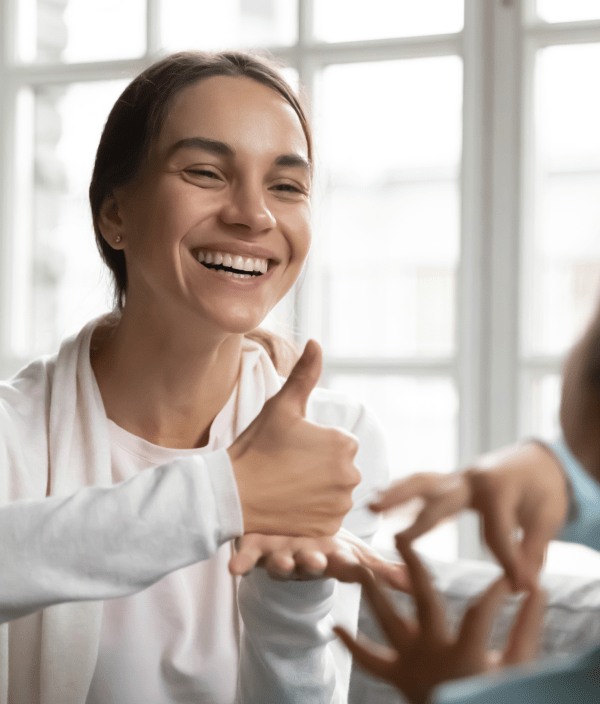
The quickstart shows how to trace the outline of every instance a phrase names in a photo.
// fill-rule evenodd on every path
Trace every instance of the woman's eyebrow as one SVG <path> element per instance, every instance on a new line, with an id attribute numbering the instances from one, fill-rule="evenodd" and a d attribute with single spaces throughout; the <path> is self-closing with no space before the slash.
<path id="1" fill-rule="evenodd" d="M 167 158 L 170 158 L 175 153 L 181 149 L 200 149 L 221 156 L 231 157 L 235 155 L 235 150 L 226 143 L 219 141 L 201 137 L 188 137 L 180 140 L 170 146 L 167 152 Z M 291 153 L 289 154 L 282 154 L 275 159 L 275 164 L 278 166 L 300 168 L 309 172 L 311 169 L 309 160 L 298 154 Z"/>
<path id="2" fill-rule="evenodd" d="M 279 166 L 301 168 L 310 173 L 311 168 L 310 163 L 307 159 L 297 154 L 285 154 L 278 156 L 275 160 L 275 164 Z"/>
<path id="3" fill-rule="evenodd" d="M 191 137 L 181 139 L 169 147 L 167 154 L 167 158 L 173 156 L 173 154 L 182 149 L 199 149 L 221 156 L 225 156 L 229 157 L 233 156 L 235 152 L 232 147 L 223 142 L 201 137 Z"/>

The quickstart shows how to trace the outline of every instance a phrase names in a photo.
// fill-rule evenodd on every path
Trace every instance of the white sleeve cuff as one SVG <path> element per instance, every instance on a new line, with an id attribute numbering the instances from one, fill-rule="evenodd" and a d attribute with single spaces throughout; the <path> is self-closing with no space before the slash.
<path id="1" fill-rule="evenodd" d="M 220 543 L 231 540 L 244 534 L 243 517 L 241 503 L 231 461 L 226 450 L 223 449 L 203 456 L 207 466 L 211 484 L 216 500 L 217 516 L 221 534 Z"/>

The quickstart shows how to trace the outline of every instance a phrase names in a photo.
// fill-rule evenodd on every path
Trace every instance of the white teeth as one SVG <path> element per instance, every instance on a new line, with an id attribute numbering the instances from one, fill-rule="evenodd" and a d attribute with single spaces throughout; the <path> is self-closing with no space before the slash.
<path id="1" fill-rule="evenodd" d="M 241 274 L 233 273 L 232 272 L 233 278 L 240 279 L 244 279 L 255 278 L 251 276 L 253 275 L 247 274 Z"/>
<path id="2" fill-rule="evenodd" d="M 206 252 L 198 251 L 196 257 L 199 262 L 233 268 L 241 271 L 267 273 L 269 264 L 267 259 L 251 258 L 219 252 L 211 251 Z"/>

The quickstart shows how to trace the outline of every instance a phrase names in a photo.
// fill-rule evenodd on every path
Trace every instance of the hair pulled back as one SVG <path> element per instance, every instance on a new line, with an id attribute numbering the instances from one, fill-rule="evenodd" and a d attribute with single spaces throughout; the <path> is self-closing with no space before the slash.
<path id="1" fill-rule="evenodd" d="M 139 74 L 125 89 L 110 112 L 98 146 L 89 192 L 93 224 L 98 248 L 113 277 L 115 307 L 121 309 L 124 304 L 127 287 L 127 270 L 123 251 L 113 249 L 102 236 L 99 226 L 101 206 L 114 190 L 134 180 L 159 134 L 175 96 L 184 89 L 204 79 L 215 76 L 248 77 L 275 90 L 292 106 L 298 116 L 307 141 L 309 159 L 312 164 L 312 140 L 310 126 L 300 101 L 278 71 L 266 59 L 240 52 L 224 52 L 211 54 L 202 52 L 181 52 L 163 58 Z"/>

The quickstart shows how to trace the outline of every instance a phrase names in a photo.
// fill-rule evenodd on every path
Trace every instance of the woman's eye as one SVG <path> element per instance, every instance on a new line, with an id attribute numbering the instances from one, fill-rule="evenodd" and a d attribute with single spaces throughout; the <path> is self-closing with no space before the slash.
<path id="1" fill-rule="evenodd" d="M 298 193 L 302 192 L 300 188 L 292 184 L 286 183 L 275 185 L 275 189 L 281 192 Z"/>
<path id="2" fill-rule="evenodd" d="M 214 172 L 209 170 L 201 169 L 187 169 L 187 173 L 192 175 L 196 177 L 205 177 L 213 179 L 217 179 L 220 177 Z"/>

